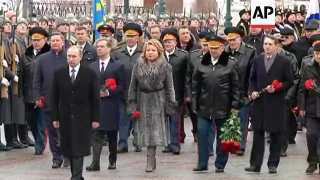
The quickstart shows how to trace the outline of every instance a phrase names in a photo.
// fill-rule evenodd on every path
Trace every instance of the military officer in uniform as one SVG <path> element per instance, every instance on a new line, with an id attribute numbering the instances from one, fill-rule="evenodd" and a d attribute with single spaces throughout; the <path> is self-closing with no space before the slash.
<path id="1" fill-rule="evenodd" d="M 125 81 L 126 85 L 124 95 L 119 99 L 120 119 L 119 137 L 118 148 L 118 153 L 128 153 L 128 143 L 129 131 L 130 123 L 133 123 L 134 128 L 134 120 L 130 117 L 133 116 L 126 113 L 126 106 L 127 94 L 131 79 L 132 70 L 137 60 L 140 56 L 142 52 L 143 48 L 139 43 L 138 45 L 139 38 L 143 33 L 140 25 L 133 23 L 127 23 L 123 28 L 124 35 L 126 36 L 126 43 L 123 45 L 116 48 L 111 54 L 111 58 L 124 64 L 125 68 Z M 141 152 L 141 148 L 135 145 L 135 143 L 133 142 L 136 152 Z"/>
<path id="2" fill-rule="evenodd" d="M 240 99 L 247 97 L 247 93 L 249 85 L 249 78 L 252 65 L 253 59 L 256 53 L 254 47 L 250 45 L 243 42 L 242 38 L 244 35 L 243 31 L 239 28 L 235 27 L 227 27 L 224 31 L 227 37 L 229 43 L 226 47 L 225 52 L 231 56 L 234 57 L 237 62 L 239 68 L 240 78 Z M 249 105 L 243 104 L 239 111 L 239 115 L 241 122 L 241 150 L 233 152 L 239 156 L 243 156 L 246 148 L 246 143 L 248 127 L 249 115 Z"/>
<path id="3" fill-rule="evenodd" d="M 56 20 L 56 30 L 62 34 L 64 35 L 65 39 L 65 50 L 66 50 L 71 46 L 73 45 L 69 37 L 68 38 L 69 26 L 69 21 L 68 23 L 66 19 L 65 19 L 61 18 Z"/>
<path id="4" fill-rule="evenodd" d="M 22 88 L 19 88 L 19 96 L 22 96 L 25 104 L 26 113 L 26 117 L 28 124 L 30 128 L 35 141 L 35 155 L 42 155 L 45 149 L 46 145 L 47 134 L 45 132 L 45 121 L 42 115 L 43 111 L 41 108 L 37 107 L 35 109 L 35 104 L 33 96 L 33 80 L 36 63 L 41 55 L 49 51 L 50 51 L 50 47 L 47 42 L 48 34 L 44 28 L 36 27 L 30 30 L 30 35 L 32 39 L 32 45 L 27 48 L 22 59 L 20 61 L 20 73 L 21 75 L 19 79 L 19 86 Z"/>
<path id="5" fill-rule="evenodd" d="M 275 28 L 273 29 L 273 33 L 280 33 L 280 30 L 284 28 L 282 24 L 282 11 L 281 13 L 280 9 L 276 9 L 276 12 L 275 17 L 276 15 L 275 19 L 276 17 Z"/>
<path id="6" fill-rule="evenodd" d="M 250 25 L 250 10 L 248 9 L 242 9 L 239 13 L 240 18 L 241 18 L 236 27 L 240 28 L 243 32 L 245 37 L 246 36 L 249 35 Z"/>
<path id="7" fill-rule="evenodd" d="M 111 51 L 115 50 L 118 45 L 118 43 L 114 37 L 114 28 L 112 26 L 105 24 L 107 25 L 101 25 L 97 30 L 99 33 L 101 37 L 102 38 L 106 38 L 111 42 L 111 46 L 112 50 Z"/>

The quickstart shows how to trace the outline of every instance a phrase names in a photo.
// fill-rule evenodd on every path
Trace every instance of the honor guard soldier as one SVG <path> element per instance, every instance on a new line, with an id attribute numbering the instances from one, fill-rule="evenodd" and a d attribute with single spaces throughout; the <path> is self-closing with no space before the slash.
<path id="1" fill-rule="evenodd" d="M 295 41 L 298 41 L 300 37 L 299 30 L 297 28 L 296 23 L 295 25 L 296 12 L 292 10 L 289 10 L 286 15 L 286 20 L 284 22 L 284 27 L 287 28 L 291 29 L 294 33 Z"/>
<path id="2" fill-rule="evenodd" d="M 252 65 L 255 54 L 256 53 L 254 47 L 243 42 L 242 38 L 244 35 L 243 31 L 239 28 L 235 27 L 229 27 L 224 30 L 225 34 L 229 43 L 226 47 L 225 52 L 231 56 L 234 57 L 237 62 L 239 68 L 240 78 L 240 99 L 247 97 L 247 93 L 249 85 L 249 78 Z M 241 122 L 241 150 L 234 152 L 231 152 L 243 157 L 246 147 L 246 142 L 248 130 L 249 110 L 249 105 L 242 105 L 239 111 L 239 115 Z"/>
<path id="3" fill-rule="evenodd" d="M 144 28 L 144 21 L 142 17 L 143 16 L 137 15 L 136 20 L 135 18 L 135 23 L 139 24 L 141 27 L 142 28 Z"/>
<path id="4" fill-rule="evenodd" d="M 83 26 L 86 27 L 88 34 L 88 40 L 91 44 L 93 43 L 93 39 L 92 26 L 92 19 L 87 17 L 84 17 L 80 18 L 79 22 L 79 26 Z"/>
<path id="5" fill-rule="evenodd" d="M 48 21 L 48 25 L 50 28 L 50 25 L 52 29 L 55 29 L 56 27 L 55 21 L 56 17 L 53 15 L 51 16 L 49 16 Z"/>
<path id="6" fill-rule="evenodd" d="M 240 18 L 241 18 L 239 22 L 236 27 L 240 28 L 243 31 L 244 35 L 245 36 L 249 35 L 250 25 L 250 10 L 248 9 L 242 9 L 239 13 Z"/>
<path id="7" fill-rule="evenodd" d="M 17 44 L 17 49 L 16 53 L 17 53 L 19 59 L 21 60 L 26 50 L 27 46 L 27 41 L 26 36 L 28 32 L 27 29 L 27 20 L 23 18 L 18 18 L 17 23 L 17 28 L 15 34 L 15 40 Z M 10 44 L 12 44 L 12 38 L 10 41 Z"/>
<path id="8" fill-rule="evenodd" d="M 303 34 L 305 26 L 305 23 L 303 15 L 305 14 L 305 11 L 303 10 L 299 10 L 301 11 L 297 11 L 296 14 L 296 18 L 295 25 L 296 25 L 299 36 L 299 39 Z"/>
<path id="9" fill-rule="evenodd" d="M 111 16 L 113 15 L 108 15 L 106 20 L 106 24 L 114 28 L 115 28 L 115 21 L 113 17 Z"/>
<path id="10" fill-rule="evenodd" d="M 49 21 L 47 17 L 46 16 L 42 16 L 39 20 L 39 26 L 45 29 L 45 31 L 46 29 L 48 33 L 49 28 L 48 30 L 49 26 Z"/>
<path id="11" fill-rule="evenodd" d="M 206 31 L 210 32 L 214 32 L 216 31 L 215 27 L 216 28 L 218 20 L 216 16 L 217 15 L 213 13 L 209 13 L 211 14 L 208 14 L 207 23 Z"/>
<path id="12" fill-rule="evenodd" d="M 42 109 L 38 107 L 35 108 L 35 104 L 33 94 L 33 83 L 34 71 L 36 67 L 36 63 L 41 55 L 50 51 L 50 47 L 47 41 L 48 36 L 49 36 L 48 32 L 44 29 L 40 27 L 36 27 L 32 29 L 29 32 L 32 39 L 32 45 L 27 48 L 24 54 L 24 56 L 21 60 L 20 65 L 21 75 L 19 79 L 19 86 L 24 88 L 19 88 L 19 92 L 20 96 L 22 96 L 25 103 L 26 119 L 31 130 L 33 137 L 35 141 L 35 155 L 42 155 L 44 150 L 45 150 L 47 137 L 45 131 L 45 121 L 41 114 Z"/>
<path id="13" fill-rule="evenodd" d="M 69 21 L 68 23 L 67 19 L 66 19 L 61 18 L 56 20 L 56 30 L 62 34 L 65 38 L 65 50 L 66 50 L 73 45 L 72 40 L 71 42 L 71 37 L 68 36 L 69 30 Z"/>
<path id="14" fill-rule="evenodd" d="M 117 21 L 116 24 L 116 30 L 115 39 L 119 42 L 121 42 L 123 38 L 124 32 L 123 33 L 124 21 L 125 23 L 124 18 L 122 15 L 118 15 L 116 21 Z"/>
<path id="15" fill-rule="evenodd" d="M 125 85 L 126 83 L 125 92 L 120 99 L 120 123 L 119 136 L 118 149 L 118 153 L 128 153 L 128 147 L 129 127 L 131 121 L 134 127 L 135 120 L 130 118 L 131 116 L 127 114 L 126 109 L 127 103 L 126 105 L 127 99 L 128 89 L 130 84 L 132 71 L 133 67 L 136 63 L 137 60 L 141 55 L 143 49 L 142 45 L 138 44 L 139 38 L 143 33 L 141 26 L 135 23 L 127 23 L 123 28 L 124 34 L 127 38 L 125 44 L 118 47 L 113 51 L 111 55 L 111 59 L 118 61 L 124 64 L 125 68 Z M 136 146 L 134 140 L 135 152 L 141 152 L 141 147 Z"/>
<path id="16" fill-rule="evenodd" d="M 280 9 L 276 9 L 275 20 L 275 28 L 273 29 L 273 33 L 280 33 L 280 30 L 284 28 L 282 24 L 282 13 Z"/>
<path id="17" fill-rule="evenodd" d="M 36 18 L 30 18 L 28 21 L 28 29 L 32 29 L 34 27 L 39 27 L 40 24 L 38 19 Z"/>

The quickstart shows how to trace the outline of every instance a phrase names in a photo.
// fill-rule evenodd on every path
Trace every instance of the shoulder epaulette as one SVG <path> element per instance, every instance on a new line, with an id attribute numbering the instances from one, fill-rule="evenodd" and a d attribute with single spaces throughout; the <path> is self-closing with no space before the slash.
<path id="1" fill-rule="evenodd" d="M 188 52 L 182 49 L 177 49 L 180 51 L 185 53 L 189 53 Z"/>
<path id="2" fill-rule="evenodd" d="M 196 52 L 200 51 L 200 49 L 197 49 L 190 51 L 190 53 Z"/>
<path id="3" fill-rule="evenodd" d="M 310 55 L 305 56 L 301 59 L 306 59 L 311 58 L 314 56 L 312 54 Z"/>
<path id="4" fill-rule="evenodd" d="M 245 44 L 245 48 L 246 47 L 253 49 L 255 48 L 251 45 L 247 44 Z"/>

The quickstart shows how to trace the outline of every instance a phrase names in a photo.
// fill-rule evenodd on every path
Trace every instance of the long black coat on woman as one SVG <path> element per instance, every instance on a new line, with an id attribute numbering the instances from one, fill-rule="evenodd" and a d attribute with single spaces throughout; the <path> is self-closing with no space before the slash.
<path id="1" fill-rule="evenodd" d="M 250 95 L 256 91 L 258 92 L 269 85 L 271 85 L 273 80 L 277 80 L 283 83 L 282 88 L 274 91 L 276 92 L 269 94 L 271 93 L 266 92 L 260 95 L 253 103 L 251 115 L 252 121 L 251 120 L 253 131 L 265 131 L 273 133 L 279 132 L 283 132 L 285 127 L 286 106 L 286 102 L 285 98 L 286 92 L 294 83 L 294 78 L 291 64 L 289 59 L 284 56 L 277 54 L 268 72 L 267 73 L 266 68 L 264 62 L 265 54 L 261 54 L 253 60 L 253 65 L 251 70 L 248 94 Z"/>
<path id="2" fill-rule="evenodd" d="M 52 121 L 60 121 L 60 147 L 64 156 L 71 157 L 81 157 L 90 155 L 92 132 L 92 122 L 100 122 L 100 92 L 98 78 L 95 72 L 91 69 L 81 64 L 74 83 L 72 83 L 69 73 L 69 66 L 66 66 L 59 69 L 54 73 L 54 77 L 52 89 L 51 104 L 51 109 Z"/>

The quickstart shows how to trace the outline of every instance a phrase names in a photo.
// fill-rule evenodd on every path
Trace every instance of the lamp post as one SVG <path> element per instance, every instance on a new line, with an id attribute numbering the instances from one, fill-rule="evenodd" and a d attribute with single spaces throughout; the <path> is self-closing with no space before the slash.
<path id="1" fill-rule="evenodd" d="M 231 23 L 232 18 L 231 13 L 231 0 L 227 0 L 226 11 L 225 21 L 224 25 L 225 29 L 227 27 L 231 27 L 232 25 L 232 21 Z"/>
<path id="2" fill-rule="evenodd" d="M 125 14 L 129 13 L 129 0 L 124 0 L 124 10 L 123 14 Z"/>
<path id="3" fill-rule="evenodd" d="M 159 6 L 159 13 L 160 15 L 165 14 L 166 10 L 165 8 L 165 4 L 164 0 L 158 0 Z"/>

